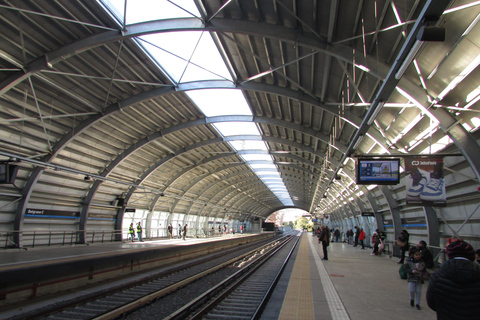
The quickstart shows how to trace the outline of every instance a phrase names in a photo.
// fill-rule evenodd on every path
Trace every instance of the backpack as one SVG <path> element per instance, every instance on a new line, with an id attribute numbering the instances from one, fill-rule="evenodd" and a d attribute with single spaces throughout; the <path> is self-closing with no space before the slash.
<path id="1" fill-rule="evenodd" d="M 399 269 L 399 274 L 401 279 L 407 279 L 407 273 L 405 269 L 405 265 L 403 264 L 402 264 Z"/>

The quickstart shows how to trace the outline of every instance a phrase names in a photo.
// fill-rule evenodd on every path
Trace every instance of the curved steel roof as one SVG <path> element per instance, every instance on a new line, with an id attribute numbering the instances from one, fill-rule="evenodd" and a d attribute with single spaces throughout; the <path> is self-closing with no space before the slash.
<path id="1" fill-rule="evenodd" d="M 232 1 L 222 8 L 222 1 L 195 1 L 204 16 L 153 21 L 120 26 L 98 1 L 0 1 L 0 54 L 1 156 L 4 160 L 19 159 L 21 168 L 15 187 L 2 186 L 3 195 L 12 199 L 16 229 L 22 229 L 24 211 L 31 207 L 81 211 L 81 227 L 88 217 L 118 217 L 129 207 L 189 214 L 217 215 L 227 212 L 239 218 L 266 217 L 284 206 L 228 142 L 234 139 L 259 139 L 246 136 L 222 137 L 211 124 L 228 121 L 251 121 L 257 125 L 296 208 L 312 213 L 333 210 L 338 206 L 334 200 L 355 197 L 359 189 L 354 184 L 354 154 L 417 154 L 447 135 L 456 143 L 453 152 L 462 152 L 478 180 L 480 164 L 475 157 L 478 147 L 469 131 L 476 126 L 477 103 L 469 104 L 466 97 L 480 85 L 475 59 L 479 56 L 477 22 L 480 12 L 480 5 L 465 7 L 470 1 L 309 1 L 281 0 Z M 175 83 L 139 44 L 136 37 L 154 32 L 195 31 L 214 34 L 235 79 Z M 206 117 L 184 92 L 209 88 L 241 89 L 254 116 Z M 418 32 L 425 26 L 445 27 L 446 39 L 442 42 L 422 41 L 415 60 L 401 77 L 397 72 L 415 44 Z M 126 208 L 112 207 L 112 201 L 121 196 L 126 198 Z M 341 175 L 343 187 L 334 182 Z M 472 72 L 464 71 L 473 63 Z"/>

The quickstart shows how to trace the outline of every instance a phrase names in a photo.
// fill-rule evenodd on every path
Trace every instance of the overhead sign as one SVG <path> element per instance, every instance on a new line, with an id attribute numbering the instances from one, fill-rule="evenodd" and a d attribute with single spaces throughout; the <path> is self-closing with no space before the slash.
<path id="1" fill-rule="evenodd" d="M 374 216 L 374 212 L 362 212 L 361 215 L 364 216 L 372 216 L 373 217 Z"/>

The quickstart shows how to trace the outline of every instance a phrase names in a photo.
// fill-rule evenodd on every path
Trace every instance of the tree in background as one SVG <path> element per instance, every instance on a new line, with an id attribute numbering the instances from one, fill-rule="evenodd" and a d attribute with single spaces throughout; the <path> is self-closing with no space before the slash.
<path id="1" fill-rule="evenodd" d="M 287 222 L 283 222 L 283 227 L 286 228 L 284 227 L 289 227 L 293 230 L 294 229 L 294 225 L 293 221 L 289 221 Z"/>
<path id="2" fill-rule="evenodd" d="M 278 227 L 282 226 L 283 222 L 284 213 L 280 211 L 278 211 L 272 214 L 267 218 L 265 222 L 269 222 L 276 223 L 274 224 Z"/>
<path id="3" fill-rule="evenodd" d="M 313 222 L 309 221 L 307 218 L 303 217 L 298 217 L 294 222 L 295 229 L 308 229 L 306 230 L 311 231 L 313 227 Z"/>

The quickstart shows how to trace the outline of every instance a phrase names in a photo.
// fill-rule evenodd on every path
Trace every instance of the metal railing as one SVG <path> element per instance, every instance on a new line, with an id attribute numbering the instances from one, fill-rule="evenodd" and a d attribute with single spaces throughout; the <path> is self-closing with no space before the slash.
<path id="1" fill-rule="evenodd" d="M 440 267 L 442 263 L 446 261 L 447 260 L 445 248 L 433 246 L 428 246 L 428 248 L 432 254 L 434 258 L 434 267 Z M 400 258 L 402 253 L 401 248 L 397 243 L 396 241 L 385 241 L 385 251 L 391 256 Z M 415 246 L 415 244 L 409 243 L 410 244 L 410 248 L 414 246 Z M 387 242 L 389 247 L 388 252 L 387 249 Z M 391 250 L 390 252 L 390 248 L 391 246 Z"/>
<path id="2" fill-rule="evenodd" d="M 61 245 L 63 246 L 68 245 L 72 245 L 80 243 L 81 235 L 85 237 L 85 243 L 100 243 L 117 241 L 118 237 L 122 234 L 122 230 L 112 230 L 104 231 L 106 230 L 78 231 L 47 231 L 42 231 L 21 232 L 9 231 L 0 233 L 0 248 L 8 249 L 9 248 L 17 248 L 43 246 Z M 23 240 L 18 245 L 14 240 L 20 238 Z"/>
<path id="3" fill-rule="evenodd" d="M 21 248 L 44 246 L 62 246 L 79 244 L 83 235 L 87 244 L 110 242 L 115 242 L 120 240 L 129 241 L 130 237 L 128 230 L 113 230 L 71 231 L 52 231 L 44 230 L 42 231 L 21 232 L 9 231 L 0 233 L 0 249 Z M 216 237 L 223 236 L 223 231 L 220 233 L 217 229 L 213 230 L 206 228 L 190 229 L 187 232 L 187 237 L 192 238 L 197 238 Z M 151 240 L 155 239 L 168 238 L 167 231 L 161 228 L 151 230 L 148 238 L 144 233 L 142 238 Z M 14 240 L 19 238 L 23 239 L 19 246 Z M 177 234 L 174 229 L 173 237 L 177 238 Z M 228 230 L 226 234 L 231 234 Z M 238 230 L 234 233 L 240 233 Z"/>

